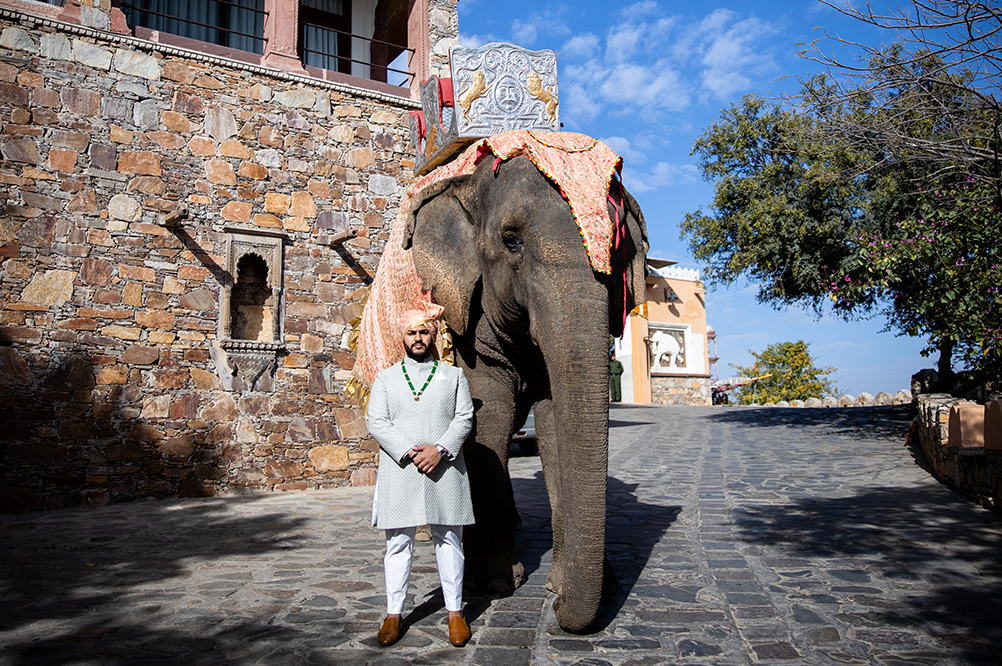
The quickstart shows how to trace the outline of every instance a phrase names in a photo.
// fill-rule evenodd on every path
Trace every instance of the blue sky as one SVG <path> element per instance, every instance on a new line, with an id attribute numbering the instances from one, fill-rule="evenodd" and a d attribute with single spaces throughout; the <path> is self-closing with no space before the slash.
<path id="1" fill-rule="evenodd" d="M 533 49 L 549 48 L 557 51 L 561 118 L 565 130 L 580 132 L 602 139 L 624 157 L 624 182 L 640 203 L 647 221 L 652 256 L 672 259 L 687 267 L 702 268 L 679 237 L 678 225 L 685 213 L 707 208 L 712 199 L 712 186 L 702 180 L 690 148 L 697 137 L 717 118 L 721 110 L 749 93 L 769 96 L 798 89 L 797 77 L 817 71 L 819 67 L 797 55 L 803 44 L 824 37 L 819 27 L 861 43 L 876 44 L 894 41 L 894 34 L 857 23 L 814 0 L 721 2 L 679 3 L 660 1 L 581 0 L 545 4 L 523 0 L 459 0 L 460 39 L 465 45 L 508 40 Z M 935 359 L 919 356 L 925 341 L 882 332 L 883 318 L 847 323 L 827 316 L 818 321 L 811 312 L 797 309 L 778 310 L 756 303 L 754 284 L 736 284 L 728 288 L 707 284 L 707 322 L 716 329 L 720 377 L 735 374 L 729 364 L 751 366 L 751 351 L 760 351 L 774 342 L 805 340 L 820 365 L 836 367 L 833 377 L 841 390 L 854 395 L 909 388 L 911 374 L 924 367 L 935 367 Z M 830 53 L 837 45 L 821 43 Z"/>

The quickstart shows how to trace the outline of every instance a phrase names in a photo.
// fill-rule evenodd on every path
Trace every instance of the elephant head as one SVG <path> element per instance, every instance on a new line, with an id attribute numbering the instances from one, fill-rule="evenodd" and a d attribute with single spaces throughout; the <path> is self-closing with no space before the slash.
<path id="1" fill-rule="evenodd" d="M 403 247 L 410 247 L 418 275 L 437 303 L 444 307 L 460 366 L 465 370 L 477 410 L 474 430 L 465 448 L 478 525 L 466 529 L 467 579 L 495 591 L 519 584 L 520 569 L 514 549 L 515 512 L 507 470 L 509 440 L 531 406 L 535 406 L 537 437 L 553 514 L 554 560 L 548 583 L 561 597 L 555 606 L 559 624 L 568 631 L 584 632 L 593 623 L 600 601 L 603 577 L 608 441 L 608 343 L 610 330 L 620 334 L 625 314 L 644 298 L 647 242 L 644 220 L 636 201 L 615 182 L 608 210 L 622 237 L 612 252 L 612 274 L 594 271 L 570 207 L 555 185 L 523 155 L 503 162 L 483 159 L 472 173 L 436 183 L 413 200 Z"/>

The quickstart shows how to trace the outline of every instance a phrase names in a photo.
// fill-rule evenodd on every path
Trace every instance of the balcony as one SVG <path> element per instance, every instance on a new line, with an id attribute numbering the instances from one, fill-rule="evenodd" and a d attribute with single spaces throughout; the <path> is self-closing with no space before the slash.
<path id="1" fill-rule="evenodd" d="M 137 37 L 250 63 L 274 66 L 316 78 L 408 97 L 414 78 L 416 49 L 408 46 L 409 0 L 126 0 L 120 5 L 129 27 Z"/>

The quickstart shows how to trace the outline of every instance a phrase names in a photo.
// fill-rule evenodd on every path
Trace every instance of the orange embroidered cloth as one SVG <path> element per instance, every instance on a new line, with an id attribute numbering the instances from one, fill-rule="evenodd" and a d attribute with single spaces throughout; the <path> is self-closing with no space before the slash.
<path id="1" fill-rule="evenodd" d="M 430 292 L 424 290 L 415 268 L 410 250 L 403 250 L 403 238 L 412 201 L 423 189 L 441 180 L 472 173 L 480 160 L 492 153 L 501 161 L 523 154 L 555 183 L 570 206 L 580 230 L 591 264 L 596 271 L 609 273 L 613 226 L 608 214 L 606 198 L 613 173 L 621 168 L 621 158 L 603 143 L 593 138 L 575 133 L 517 130 L 481 140 L 469 147 L 455 160 L 436 169 L 413 183 L 401 199 L 398 215 L 383 253 L 358 328 L 355 347 L 356 361 L 346 392 L 361 405 L 367 404 L 368 390 L 378 372 L 403 358 L 404 350 L 398 331 L 399 317 L 408 310 L 421 309 L 440 314 L 444 309 L 433 302 Z"/>

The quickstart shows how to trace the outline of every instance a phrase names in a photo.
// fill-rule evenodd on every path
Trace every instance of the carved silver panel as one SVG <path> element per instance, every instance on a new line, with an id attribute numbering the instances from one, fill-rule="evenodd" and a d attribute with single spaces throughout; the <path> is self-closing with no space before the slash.
<path id="1" fill-rule="evenodd" d="M 518 129 L 560 130 L 556 53 L 551 50 L 530 51 L 512 43 L 496 42 L 477 47 L 453 46 L 450 51 L 456 122 L 459 137 L 473 136 L 482 137 Z"/>

